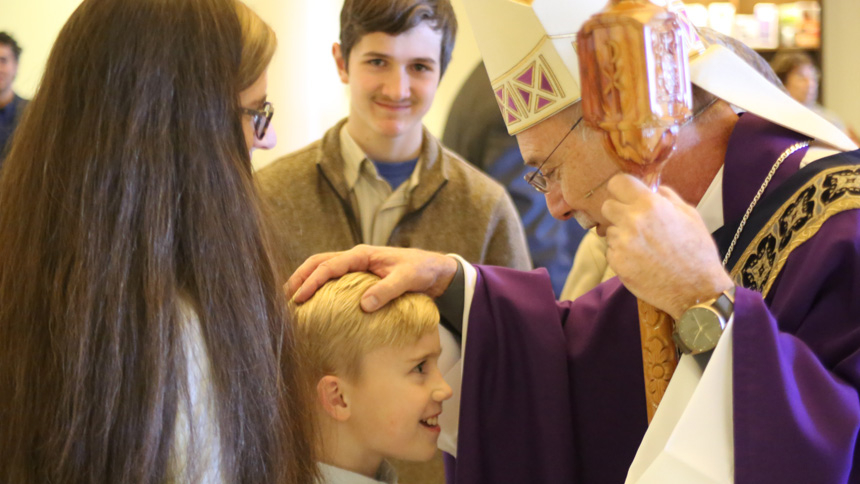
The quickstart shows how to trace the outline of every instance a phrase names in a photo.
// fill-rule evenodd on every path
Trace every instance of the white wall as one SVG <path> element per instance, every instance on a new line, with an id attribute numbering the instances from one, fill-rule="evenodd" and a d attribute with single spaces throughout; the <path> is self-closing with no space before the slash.
<path id="1" fill-rule="evenodd" d="M 856 132 L 860 133 L 860 49 L 860 0 L 823 0 L 823 61 L 822 78 L 823 100 L 824 105 L 838 114 Z"/>
<path id="2" fill-rule="evenodd" d="M 261 166 L 320 137 L 324 131 L 348 113 L 347 91 L 340 82 L 331 55 L 331 45 L 338 40 L 341 0 L 246 0 L 275 30 L 279 37 L 279 47 L 269 71 L 269 96 L 276 108 L 273 124 L 278 134 L 278 146 L 269 152 L 257 151 L 254 155 L 255 165 Z M 63 24 L 81 0 L 0 0 L 0 29 L 10 32 L 24 48 L 15 87 L 16 92 L 29 98 L 36 90 L 52 44 Z M 452 0 L 461 25 L 452 60 L 440 87 L 433 107 L 424 120 L 432 132 L 440 136 L 452 101 L 462 83 L 480 59 L 470 28 L 466 23 L 461 0 Z"/>

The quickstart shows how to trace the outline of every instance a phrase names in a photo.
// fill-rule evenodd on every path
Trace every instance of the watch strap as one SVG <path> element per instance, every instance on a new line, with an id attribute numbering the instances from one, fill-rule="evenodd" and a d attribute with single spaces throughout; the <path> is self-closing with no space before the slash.
<path id="1" fill-rule="evenodd" d="M 724 291 L 715 299 L 705 304 L 709 304 L 714 309 L 721 314 L 727 323 L 733 313 L 734 303 L 734 296 L 735 288 L 734 285 L 731 289 Z"/>

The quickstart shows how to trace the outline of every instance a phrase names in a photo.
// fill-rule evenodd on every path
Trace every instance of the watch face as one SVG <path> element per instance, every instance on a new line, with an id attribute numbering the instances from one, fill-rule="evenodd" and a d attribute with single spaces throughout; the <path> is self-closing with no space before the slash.
<path id="1" fill-rule="evenodd" d="M 682 316 L 678 323 L 677 331 L 679 337 L 688 348 L 695 354 L 713 349 L 721 336 L 723 330 L 724 324 L 721 320 L 721 316 L 715 311 L 707 307 L 694 307 L 687 310 Z"/>

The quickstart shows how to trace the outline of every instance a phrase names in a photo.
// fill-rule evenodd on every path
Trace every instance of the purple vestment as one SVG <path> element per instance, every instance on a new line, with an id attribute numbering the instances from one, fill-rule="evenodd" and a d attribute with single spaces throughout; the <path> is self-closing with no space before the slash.
<path id="1" fill-rule="evenodd" d="M 636 300 L 616 279 L 609 280 L 575 302 L 555 302 L 547 275 L 540 270 L 528 273 L 478 265 L 478 279 L 469 320 L 462 388 L 456 482 L 462 484 L 537 483 L 622 484 L 647 427 Z M 735 458 L 735 482 L 740 484 L 860 482 L 860 470 L 855 470 L 855 448 L 860 420 L 860 210 L 847 210 L 829 218 L 814 236 L 793 251 L 764 301 L 759 293 L 738 287 L 735 305 L 733 379 Z M 779 154 L 803 137 L 747 113 L 740 119 L 731 137 L 725 164 L 723 190 L 725 221 L 740 219 Z M 796 171 L 806 150 L 800 150 L 786 160 L 769 187 L 768 193 Z"/>

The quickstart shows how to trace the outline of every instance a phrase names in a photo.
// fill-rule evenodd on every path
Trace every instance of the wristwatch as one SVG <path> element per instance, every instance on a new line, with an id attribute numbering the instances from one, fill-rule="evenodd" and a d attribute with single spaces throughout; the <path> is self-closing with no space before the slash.
<path id="1" fill-rule="evenodd" d="M 733 312 L 735 287 L 731 287 L 716 298 L 693 306 L 686 310 L 676 323 L 673 338 L 678 348 L 682 353 L 694 355 L 712 350 L 716 345 L 725 327 Z"/>

